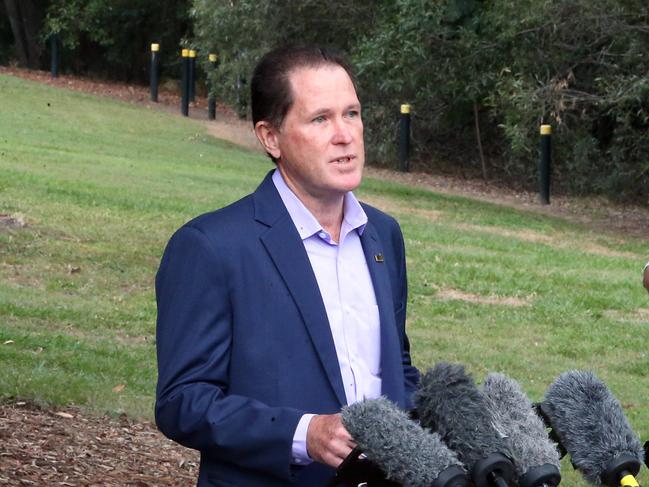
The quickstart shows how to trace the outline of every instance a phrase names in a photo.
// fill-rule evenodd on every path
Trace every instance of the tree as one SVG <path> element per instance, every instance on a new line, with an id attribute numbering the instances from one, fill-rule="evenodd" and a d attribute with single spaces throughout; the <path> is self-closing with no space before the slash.
<path id="1" fill-rule="evenodd" d="M 162 65 L 167 67 L 177 65 L 182 38 L 191 37 L 191 26 L 189 22 L 189 0 L 169 0 L 162 2 L 155 0 L 52 0 L 47 10 L 45 35 L 58 32 L 68 53 L 67 65 L 77 72 L 90 72 L 108 78 L 146 82 L 149 52 L 151 42 L 161 44 Z"/>
<path id="2" fill-rule="evenodd" d="M 325 2 L 318 0 L 239 0 L 231 2 L 215 2 L 208 0 L 194 0 L 192 11 L 196 46 L 204 53 L 217 53 L 220 59 L 220 67 L 213 74 L 214 84 L 219 90 L 218 96 L 234 104 L 249 97 L 247 84 L 237 83 L 238 79 L 249 77 L 255 63 L 263 53 L 282 44 L 291 43 L 316 43 L 349 52 L 363 34 L 361 26 L 372 23 L 375 16 L 375 2 L 368 0 L 332 0 Z"/>
<path id="3" fill-rule="evenodd" d="M 647 200 L 649 184 L 649 141 L 646 135 L 649 128 L 649 62 L 645 54 L 649 48 L 649 12 L 644 1 L 636 0 L 571 0 L 542 2 L 498 0 L 488 14 L 484 39 L 493 39 L 494 51 L 508 55 L 492 65 L 500 69 L 495 88 L 490 95 L 492 115 L 502 127 L 507 142 L 504 160 L 508 171 L 533 177 L 536 165 L 537 130 L 540 122 L 553 124 L 555 131 L 555 181 L 574 191 L 605 193 L 617 198 Z"/>
<path id="4" fill-rule="evenodd" d="M 21 66 L 35 69 L 41 67 L 41 62 L 42 44 L 40 36 L 43 21 L 46 2 L 37 0 L 4 0 L 4 5 L 14 38 L 15 51 Z"/>

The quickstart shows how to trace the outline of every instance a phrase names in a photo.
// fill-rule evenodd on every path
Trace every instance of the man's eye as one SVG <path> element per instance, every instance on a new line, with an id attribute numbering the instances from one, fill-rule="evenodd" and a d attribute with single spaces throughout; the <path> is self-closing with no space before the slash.
<path id="1" fill-rule="evenodd" d="M 318 116 L 313 119 L 313 122 L 318 123 L 323 123 L 325 121 L 325 117 L 323 116 Z"/>
<path id="2" fill-rule="evenodd" d="M 360 116 L 360 112 L 357 110 L 350 110 L 348 113 L 348 117 L 351 118 L 355 118 L 359 116 Z"/>

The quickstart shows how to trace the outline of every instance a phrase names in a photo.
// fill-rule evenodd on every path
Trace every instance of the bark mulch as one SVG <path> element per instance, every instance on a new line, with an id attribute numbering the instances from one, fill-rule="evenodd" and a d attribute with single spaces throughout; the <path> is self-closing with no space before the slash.
<path id="1" fill-rule="evenodd" d="M 81 409 L 74 407 L 42 409 L 34 404 L 22 402 L 0 405 L 0 486 L 61 486 L 88 487 L 135 486 L 139 487 L 158 486 L 191 486 L 196 484 L 199 459 L 196 451 L 185 448 L 166 439 L 151 422 L 137 422 L 122 416 L 116 418 L 86 414 Z"/>

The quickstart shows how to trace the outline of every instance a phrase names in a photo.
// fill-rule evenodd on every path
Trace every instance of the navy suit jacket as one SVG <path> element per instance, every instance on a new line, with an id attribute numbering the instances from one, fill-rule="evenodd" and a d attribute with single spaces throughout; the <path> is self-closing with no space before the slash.
<path id="1" fill-rule="evenodd" d="M 339 412 L 346 400 L 335 348 L 323 301 L 303 243 L 269 175 L 254 193 L 223 209 L 197 217 L 180 228 L 169 241 L 156 276 L 158 380 L 155 409 L 157 425 L 166 436 L 201 453 L 198 486 L 325 486 L 335 470 L 317 463 L 306 466 L 291 466 L 292 437 L 303 413 L 329 414 Z M 370 206 L 362 205 L 369 219 L 361 238 L 380 313 L 382 394 L 406 409 L 411 407 L 410 398 L 418 383 L 419 373 L 411 364 L 405 326 L 407 290 L 404 245 L 396 220 Z"/>

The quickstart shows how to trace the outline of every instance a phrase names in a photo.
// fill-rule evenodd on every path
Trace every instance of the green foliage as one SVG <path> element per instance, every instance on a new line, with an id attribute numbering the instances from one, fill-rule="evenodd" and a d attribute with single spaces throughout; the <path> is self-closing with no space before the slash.
<path id="1" fill-rule="evenodd" d="M 236 107 L 243 117 L 248 112 L 249 78 L 256 60 L 271 48 L 288 43 L 313 43 L 332 46 L 348 53 L 357 70 L 365 120 L 369 161 L 384 165 L 396 165 L 398 106 L 403 103 L 412 104 L 413 168 L 436 171 L 452 169 L 475 176 L 482 168 L 477 139 L 478 127 L 490 177 L 528 186 L 536 185 L 539 123 L 550 123 L 554 130 L 554 187 L 579 193 L 599 193 L 623 199 L 649 203 L 649 73 L 649 14 L 644 0 L 441 0 L 433 2 L 422 0 L 337 0 L 327 1 L 245 0 L 214 2 L 207 0 L 173 0 L 165 2 L 150 0 L 48 0 L 43 42 L 52 32 L 59 32 L 64 42 L 62 68 L 119 79 L 147 81 L 150 42 L 161 43 L 163 76 L 178 78 L 179 46 L 199 48 L 198 61 L 211 80 L 218 98 Z M 208 64 L 206 53 L 217 52 L 220 60 L 218 70 Z M 11 54 L 0 47 L 0 60 Z M 0 24 L 0 37 L 10 32 Z"/>
<path id="2" fill-rule="evenodd" d="M 644 0 L 490 0 L 415 0 L 335 2 L 281 2 L 244 0 L 214 4 L 206 0 L 194 0 L 192 13 L 197 41 L 203 48 L 220 52 L 222 63 L 217 73 L 219 96 L 233 102 L 246 96 L 234 81 L 240 74 L 247 76 L 259 55 L 280 43 L 298 41 L 332 44 L 348 52 L 358 70 L 370 161 L 386 164 L 395 164 L 398 108 L 402 102 L 413 105 L 413 135 L 415 168 L 445 169 L 438 161 L 450 161 L 466 172 L 477 172 L 480 166 L 475 127 L 476 112 L 491 176 L 530 185 L 537 181 L 539 123 L 552 123 L 554 130 L 554 183 L 561 188 L 582 193 L 606 193 L 614 197 L 648 202 L 649 192 L 649 81 L 645 73 L 649 72 L 649 17 Z"/>
<path id="3" fill-rule="evenodd" d="M 460 161 L 466 166 L 478 167 L 471 109 L 474 103 L 479 109 L 483 143 L 492 155 L 490 170 L 505 177 L 535 181 L 538 156 L 538 125 L 549 122 L 555 129 L 555 181 L 559 186 L 581 192 L 604 192 L 619 197 L 646 200 L 649 190 L 649 159 L 647 77 L 640 74 L 649 71 L 645 53 L 649 47 L 649 17 L 643 4 L 635 1 L 595 0 L 547 1 L 543 2 L 500 0 L 490 2 L 401 0 L 385 6 L 379 21 L 354 53 L 372 101 L 379 108 L 371 113 L 378 131 L 371 135 L 379 157 L 385 157 L 393 146 L 395 98 L 412 101 L 416 115 L 413 135 L 420 158 L 430 159 L 430 152 Z"/>
<path id="4" fill-rule="evenodd" d="M 540 122 L 551 123 L 555 129 L 556 165 L 558 180 L 572 189 L 584 192 L 603 192 L 620 197 L 647 200 L 649 179 L 649 142 L 646 137 L 649 111 L 648 82 L 644 75 L 649 69 L 646 52 L 649 47 L 649 15 L 643 2 L 610 0 L 585 0 L 530 2 L 529 6 L 521 8 L 521 2 L 496 1 L 485 20 L 486 34 L 495 39 L 498 52 L 506 52 L 508 59 L 493 59 L 493 64 L 500 69 L 495 89 L 489 96 L 493 116 L 502 124 L 508 145 L 505 153 L 510 171 L 533 175 L 536 155 L 536 128 Z"/>
<path id="5" fill-rule="evenodd" d="M 64 42 L 62 69 L 126 80 L 147 81 L 150 43 L 161 43 L 162 77 L 179 78 L 179 47 L 199 48 L 198 62 L 213 83 L 215 95 L 245 116 L 248 110 L 249 80 L 255 62 L 269 49 L 285 43 L 313 43 L 332 46 L 348 53 L 357 68 L 370 163 L 396 166 L 398 106 L 403 103 L 412 104 L 413 169 L 437 171 L 452 170 L 475 176 L 482 168 L 476 133 L 479 129 L 489 177 L 518 185 L 536 186 L 540 123 L 553 125 L 554 186 L 571 192 L 604 194 L 621 199 L 649 203 L 649 58 L 649 14 L 645 0 L 411 0 L 298 0 L 244 0 L 215 2 L 208 0 L 46 0 L 47 16 L 41 40 L 58 31 Z M 12 55 L 7 39 L 11 29 L 0 20 L 0 62 Z M 219 68 L 213 70 L 206 58 L 211 51 L 220 57 Z"/>
<path id="6" fill-rule="evenodd" d="M 161 2 L 153 0 L 50 0 L 42 39 L 53 33 L 59 33 L 63 42 L 66 57 L 62 67 L 69 67 L 78 72 L 90 72 L 113 78 L 143 81 L 147 79 L 151 43 L 160 43 L 162 67 L 175 76 L 178 63 L 180 45 L 184 37 L 191 34 L 189 23 L 189 0 L 173 0 Z"/>
<path id="7" fill-rule="evenodd" d="M 349 52 L 362 34 L 361 25 L 373 23 L 375 2 L 368 0 L 347 1 L 339 0 L 324 2 L 317 0 L 302 0 L 298 2 L 267 0 L 239 0 L 235 2 L 213 2 L 209 0 L 194 0 L 191 12 L 194 23 L 195 42 L 203 52 L 217 53 L 220 60 L 219 68 L 211 74 L 217 88 L 217 96 L 241 107 L 249 97 L 249 87 L 247 83 L 257 60 L 271 48 L 288 43 L 318 43 Z M 236 81 L 243 79 L 243 83 Z"/>
<path id="8" fill-rule="evenodd" d="M 433 152 L 439 158 L 453 157 L 463 152 L 466 140 L 473 136 L 471 131 L 473 116 L 473 103 L 480 97 L 485 80 L 475 75 L 480 72 L 479 57 L 475 56 L 465 38 L 473 39 L 480 23 L 481 3 L 476 1 L 460 0 L 429 2 L 422 0 L 405 0 L 384 4 L 377 21 L 355 48 L 354 59 L 358 69 L 367 109 L 364 114 L 369 122 L 370 155 L 373 159 L 395 161 L 396 122 L 399 104 L 408 102 L 413 106 L 413 138 L 415 150 L 421 159 L 430 159 Z"/>

